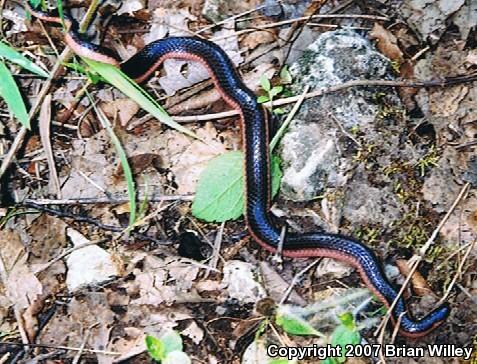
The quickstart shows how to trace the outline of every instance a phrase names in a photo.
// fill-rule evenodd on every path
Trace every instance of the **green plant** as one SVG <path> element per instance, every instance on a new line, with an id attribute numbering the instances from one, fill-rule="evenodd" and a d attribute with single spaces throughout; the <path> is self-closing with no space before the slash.
<path id="1" fill-rule="evenodd" d="M 342 354 L 341 357 L 336 357 L 328 358 L 322 361 L 323 364 L 333 364 L 344 363 L 346 360 L 345 354 L 347 345 L 356 345 L 360 343 L 361 337 L 354 319 L 351 313 L 347 312 L 338 316 L 341 323 L 334 330 L 331 336 L 330 344 L 335 347 L 339 346 L 342 350 L 341 349 Z"/>
<path id="2" fill-rule="evenodd" d="M 345 362 L 345 349 L 347 345 L 355 345 L 359 343 L 361 339 L 359 331 L 352 314 L 348 312 L 338 315 L 338 317 L 340 324 L 336 326 L 330 336 L 327 336 L 315 329 L 305 317 L 305 316 L 288 308 L 286 306 L 282 306 L 277 311 L 275 319 L 276 324 L 280 326 L 283 330 L 289 334 L 295 335 L 306 336 L 312 335 L 324 338 L 331 346 L 336 347 L 340 346 L 342 355 L 341 357 L 326 358 L 321 362 L 324 364 L 339 364 Z"/>
<path id="3" fill-rule="evenodd" d="M 155 360 L 163 364 L 190 364 L 191 361 L 187 354 L 183 352 L 183 345 L 181 336 L 175 331 L 171 330 L 163 334 L 160 338 L 149 335 L 146 336 L 146 345 L 149 355 Z"/>
<path id="4" fill-rule="evenodd" d="M 244 174 L 243 170 L 244 156 L 242 152 L 238 151 L 232 151 L 220 155 L 212 159 L 204 170 L 201 175 L 196 190 L 196 194 L 192 206 L 192 214 L 196 217 L 209 222 L 221 222 L 239 218 L 244 213 Z M 280 168 L 280 162 L 278 157 L 272 156 L 271 160 L 272 194 L 274 195 L 278 192 L 279 184 L 282 174 Z"/>
<path id="5" fill-rule="evenodd" d="M 110 64 L 103 63 L 84 58 L 83 59 L 93 72 L 98 74 L 109 83 L 140 105 L 144 109 L 163 123 L 174 129 L 190 136 L 201 140 L 198 136 L 186 128 L 174 121 L 158 103 L 141 87 L 118 68 Z"/>
<path id="6" fill-rule="evenodd" d="M 19 89 L 10 71 L 4 61 L 5 59 L 42 77 L 48 77 L 49 75 L 46 71 L 41 68 L 7 44 L 2 41 L 0 44 L 0 95 L 5 101 L 9 109 L 24 127 L 30 129 L 30 122 L 27 110 Z"/>
<path id="7" fill-rule="evenodd" d="M 103 111 L 96 107 L 96 105 L 91 99 L 91 102 L 95 110 L 99 120 L 103 128 L 107 131 L 112 142 L 118 155 L 124 174 L 127 186 L 128 195 L 129 201 L 130 212 L 129 217 L 129 228 L 132 228 L 136 220 L 137 209 L 136 204 L 136 193 L 134 181 L 132 171 L 128 162 L 126 153 L 122 145 L 120 140 L 114 131 L 112 126 Z"/>
<path id="8" fill-rule="evenodd" d="M 286 65 L 280 70 L 280 84 L 272 87 L 270 79 L 265 75 L 260 76 L 260 84 L 262 88 L 266 93 L 266 95 L 262 95 L 258 97 L 257 102 L 262 103 L 270 102 L 272 112 L 276 114 L 283 114 L 284 110 L 281 108 L 273 108 L 273 101 L 274 97 L 286 92 L 286 91 L 283 85 L 291 83 L 292 79 L 291 76 Z"/>
<path id="9" fill-rule="evenodd" d="M 439 158 L 438 159 L 437 148 L 433 144 L 428 153 L 417 162 L 416 165 L 420 171 L 420 175 L 422 178 L 425 174 L 426 170 L 431 168 L 433 167 L 437 167 Z"/>

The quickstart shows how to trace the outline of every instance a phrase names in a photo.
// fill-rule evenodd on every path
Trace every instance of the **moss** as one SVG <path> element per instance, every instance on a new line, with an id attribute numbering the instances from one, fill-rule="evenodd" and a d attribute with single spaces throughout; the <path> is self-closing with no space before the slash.
<path id="1" fill-rule="evenodd" d="M 437 149 L 434 144 L 432 145 L 428 153 L 420 159 L 419 160 L 415 165 L 418 169 L 421 177 L 425 175 L 426 171 L 434 167 L 438 166 L 438 161 L 439 159 Z"/>

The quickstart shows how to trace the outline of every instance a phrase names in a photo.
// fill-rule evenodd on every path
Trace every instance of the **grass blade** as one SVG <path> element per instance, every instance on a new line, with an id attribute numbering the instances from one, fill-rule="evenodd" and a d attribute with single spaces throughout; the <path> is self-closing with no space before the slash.
<path id="1" fill-rule="evenodd" d="M 173 120 L 166 112 L 153 98 L 131 79 L 119 69 L 112 65 L 95 61 L 85 58 L 82 59 L 90 66 L 92 70 L 96 72 L 104 78 L 110 84 L 117 88 L 127 96 L 136 102 L 145 110 L 163 123 L 174 129 L 197 139 L 202 140 L 197 135 Z"/>
<path id="2" fill-rule="evenodd" d="M 26 128 L 30 129 L 30 122 L 29 118 L 24 101 L 10 71 L 6 66 L 4 62 L 0 61 L 0 96 L 4 99 L 7 104 L 9 109 L 20 122 Z"/>
<path id="3" fill-rule="evenodd" d="M 33 62 L 14 49 L 4 42 L 0 42 L 0 57 L 3 57 L 11 62 L 16 64 L 23 68 L 28 70 L 31 72 L 43 77 L 49 77 L 48 73 Z"/>
<path id="4" fill-rule="evenodd" d="M 98 118 L 102 124 L 103 128 L 105 128 L 109 135 L 118 155 L 124 174 L 125 179 L 127 184 L 127 189 L 130 207 L 129 224 L 130 228 L 136 220 L 136 214 L 137 210 L 136 203 L 136 193 L 132 171 L 130 167 L 128 162 L 126 153 L 122 145 L 120 140 L 115 133 L 108 119 L 101 109 L 95 108 Z"/>

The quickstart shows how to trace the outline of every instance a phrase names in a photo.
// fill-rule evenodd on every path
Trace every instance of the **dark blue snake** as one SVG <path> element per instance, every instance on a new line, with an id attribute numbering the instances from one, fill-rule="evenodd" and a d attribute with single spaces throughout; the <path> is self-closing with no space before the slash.
<path id="1" fill-rule="evenodd" d="M 256 96 L 243 82 L 226 53 L 217 45 L 207 40 L 189 37 L 173 37 L 152 42 L 122 64 L 109 50 L 81 40 L 76 31 L 77 25 L 71 18 L 65 18 L 68 31 L 65 36 L 65 42 L 79 55 L 118 66 L 125 74 L 139 82 L 145 81 L 166 58 L 174 58 L 198 61 L 208 69 L 216 87 L 226 102 L 240 113 L 245 153 L 245 181 L 246 219 L 250 233 L 259 244 L 269 251 L 276 251 L 280 241 L 280 230 L 273 223 L 269 212 L 270 204 L 270 168 L 268 127 L 267 114 L 264 108 L 258 104 Z M 397 297 L 397 291 L 386 278 L 381 265 L 374 252 L 360 242 L 352 238 L 335 234 L 317 232 L 301 234 L 288 233 L 283 243 L 283 255 L 291 257 L 328 257 L 343 261 L 357 268 L 365 284 L 383 303 L 389 309 Z M 400 296 L 395 305 L 391 316 L 394 324 L 399 323 L 399 330 L 402 335 L 415 338 L 425 335 L 443 323 L 450 311 L 447 304 L 442 305 L 421 319 L 416 320 L 408 313 L 404 299 Z M 62 23 L 58 16 L 47 13 L 32 11 L 33 15 L 50 22 Z"/>

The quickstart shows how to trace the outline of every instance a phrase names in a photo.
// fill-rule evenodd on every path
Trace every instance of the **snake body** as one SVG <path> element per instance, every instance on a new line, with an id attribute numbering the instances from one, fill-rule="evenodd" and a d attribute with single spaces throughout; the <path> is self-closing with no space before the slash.
<path id="1" fill-rule="evenodd" d="M 191 37 L 171 37 L 153 42 L 124 62 L 120 62 L 111 51 L 80 39 L 76 31 L 77 27 L 75 21 L 66 17 L 67 29 L 65 41 L 78 55 L 117 66 L 127 75 L 138 82 L 145 81 L 166 58 L 172 58 L 197 61 L 204 65 L 208 70 L 215 86 L 228 105 L 239 112 L 242 126 L 245 160 L 245 181 L 246 219 L 250 233 L 257 242 L 268 251 L 275 252 L 280 244 L 280 230 L 272 222 L 270 212 L 270 172 L 268 126 L 266 110 L 257 101 L 255 94 L 245 85 L 226 53 L 217 45 L 207 40 Z M 350 237 L 334 234 L 316 232 L 300 234 L 287 233 L 283 244 L 282 255 L 296 258 L 321 257 L 333 258 L 347 263 L 355 267 L 366 285 L 388 309 L 397 298 L 391 317 L 394 324 L 399 323 L 399 331 L 402 335 L 413 338 L 424 336 L 443 323 L 449 313 L 449 306 L 445 303 L 419 320 L 415 319 L 408 313 L 404 299 L 398 296 L 397 291 L 385 276 L 381 265 L 373 251 L 360 242 Z M 57 23 L 61 23 L 60 17 L 47 13 L 32 11 L 33 15 L 43 20 Z"/>

